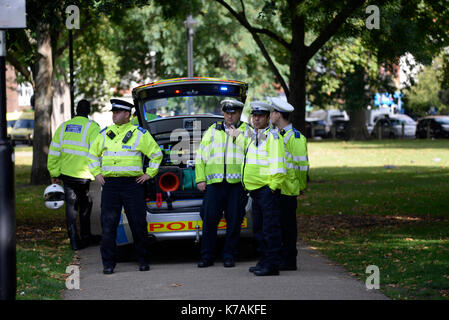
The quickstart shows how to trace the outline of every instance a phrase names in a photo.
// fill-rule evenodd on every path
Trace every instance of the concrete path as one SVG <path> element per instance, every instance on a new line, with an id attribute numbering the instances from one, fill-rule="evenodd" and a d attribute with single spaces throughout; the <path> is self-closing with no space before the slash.
<path id="1" fill-rule="evenodd" d="M 118 263 L 113 275 L 103 275 L 99 247 L 90 247 L 77 252 L 80 258 L 80 290 L 66 290 L 63 295 L 65 300 L 93 300 L 98 299 L 133 300 L 137 299 L 182 300 L 331 300 L 339 299 L 348 300 L 384 300 L 388 298 L 376 290 L 366 290 L 365 283 L 352 277 L 341 267 L 336 265 L 314 250 L 303 244 L 299 244 L 298 271 L 283 271 L 280 276 L 258 277 L 248 272 L 248 268 L 256 263 L 254 257 L 238 260 L 235 268 L 224 268 L 220 260 L 214 266 L 203 269 L 197 268 L 198 256 L 190 240 L 181 244 L 179 242 L 165 243 L 155 252 L 148 272 L 139 272 L 137 263 L 132 261 Z M 99 232 L 99 211 L 98 186 L 93 184 L 96 213 L 93 217 L 93 233 Z"/>

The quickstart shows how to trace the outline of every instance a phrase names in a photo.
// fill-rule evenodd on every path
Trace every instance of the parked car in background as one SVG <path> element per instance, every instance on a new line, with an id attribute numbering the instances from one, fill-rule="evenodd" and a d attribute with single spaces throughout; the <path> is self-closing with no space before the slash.
<path id="1" fill-rule="evenodd" d="M 414 138 L 416 131 L 416 123 L 413 119 L 406 115 L 402 114 L 397 114 L 393 115 L 386 115 L 382 117 L 377 120 L 371 133 L 371 136 L 375 138 L 402 138 L 400 137 L 409 138 Z"/>
<path id="2" fill-rule="evenodd" d="M 34 112 L 23 112 L 18 119 L 14 125 L 11 131 L 11 140 L 13 145 L 19 142 L 29 144 L 27 145 L 32 145 L 34 133 Z"/>
<path id="3" fill-rule="evenodd" d="M 449 116 L 428 116 L 418 120 L 416 132 L 416 138 L 449 138 Z"/>
<path id="4" fill-rule="evenodd" d="M 375 124 L 377 120 L 381 119 L 379 118 L 384 118 L 385 116 L 390 114 L 391 112 L 389 108 L 378 108 L 374 109 L 370 109 L 366 111 L 366 126 L 369 134 L 371 134 L 373 130 Z"/>
<path id="5" fill-rule="evenodd" d="M 349 121 L 349 117 L 346 111 L 342 110 L 335 109 L 325 110 L 322 109 L 320 110 L 313 111 L 308 114 L 308 117 L 323 120 L 325 124 L 325 129 L 326 137 L 332 137 L 333 133 L 331 132 L 332 128 L 335 124 L 336 121 L 339 121 L 339 123 L 336 127 L 340 126 L 341 128 L 341 124 L 345 121 Z"/>
<path id="6" fill-rule="evenodd" d="M 7 138 L 10 138 L 11 136 L 11 132 L 16 122 L 17 121 L 21 114 L 21 112 L 17 111 L 13 112 L 7 112 Z"/>
<path id="7" fill-rule="evenodd" d="M 349 124 L 349 120 L 343 119 L 337 119 L 335 120 L 334 120 L 332 126 L 331 124 L 330 130 L 328 133 L 328 137 L 330 138 L 345 139 L 347 136 L 347 131 Z"/>
<path id="8" fill-rule="evenodd" d="M 325 126 L 325 122 L 322 120 L 315 118 L 306 118 L 305 121 L 305 134 L 306 138 L 311 138 L 318 137 L 325 138 L 326 136 Z"/>

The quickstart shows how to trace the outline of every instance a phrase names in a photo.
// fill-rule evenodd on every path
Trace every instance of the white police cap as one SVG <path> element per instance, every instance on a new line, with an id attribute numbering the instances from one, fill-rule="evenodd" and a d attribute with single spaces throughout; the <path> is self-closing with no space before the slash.
<path id="1" fill-rule="evenodd" d="M 252 111 L 251 109 L 251 114 L 261 114 L 270 113 L 272 110 L 272 106 L 269 104 L 265 102 L 261 101 L 254 101 L 250 104 Z"/>
<path id="2" fill-rule="evenodd" d="M 239 109 L 243 109 L 244 107 L 244 103 L 241 102 L 236 100 L 226 99 L 224 101 L 223 99 L 220 103 L 222 106 L 222 111 L 224 112 L 228 112 L 232 113 Z"/>
<path id="3" fill-rule="evenodd" d="M 279 97 L 274 97 L 269 99 L 272 101 L 273 109 L 276 111 L 286 113 L 292 112 L 294 111 L 294 107 L 289 103 L 283 99 Z"/>

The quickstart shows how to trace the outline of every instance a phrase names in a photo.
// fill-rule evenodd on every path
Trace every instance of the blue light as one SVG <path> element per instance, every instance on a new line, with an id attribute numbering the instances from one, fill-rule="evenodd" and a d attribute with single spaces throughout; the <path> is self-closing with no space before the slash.
<path id="1" fill-rule="evenodd" d="M 220 89 L 222 91 L 227 91 L 228 89 L 229 88 L 225 86 L 221 86 Z"/>

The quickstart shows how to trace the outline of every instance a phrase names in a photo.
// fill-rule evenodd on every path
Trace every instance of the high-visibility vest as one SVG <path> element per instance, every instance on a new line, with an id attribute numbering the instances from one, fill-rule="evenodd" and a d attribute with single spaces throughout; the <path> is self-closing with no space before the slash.
<path id="1" fill-rule="evenodd" d="M 61 174 L 77 178 L 94 180 L 88 167 L 89 161 L 89 147 L 99 133 L 100 129 L 99 125 L 94 121 L 82 116 L 75 116 L 74 118 L 63 123 L 58 127 L 51 141 L 47 162 L 47 167 L 51 177 L 58 178 Z"/>
<path id="2" fill-rule="evenodd" d="M 306 189 L 307 179 L 307 172 L 309 168 L 309 165 L 307 149 L 307 142 L 305 136 L 300 133 L 299 131 L 294 128 L 289 128 L 282 136 L 282 129 L 281 132 L 281 136 L 284 142 L 287 176 L 281 187 L 281 194 L 293 196 L 298 196 L 301 190 Z"/>
<path id="3" fill-rule="evenodd" d="M 227 134 L 223 122 L 219 122 L 210 126 L 203 136 L 201 143 L 197 151 L 195 162 L 195 171 L 196 183 L 203 182 L 209 184 L 222 182 L 224 180 L 230 183 L 237 183 L 241 182 L 241 167 L 244 157 L 244 145 L 237 143 L 235 139 Z M 243 133 L 244 133 L 248 125 L 243 122 L 236 128 Z"/>
<path id="4" fill-rule="evenodd" d="M 142 155 L 146 155 L 149 159 L 149 165 L 145 173 L 152 177 L 157 174 L 163 155 L 159 146 L 148 131 L 143 128 L 134 125 L 129 122 L 122 125 L 114 125 L 104 128 L 97 137 L 90 147 L 89 152 L 92 158 L 89 167 L 94 177 L 101 173 L 104 177 L 128 177 L 141 176 L 143 173 L 143 160 Z M 123 141 L 127 134 L 131 135 L 126 142 Z"/>
<path id="5" fill-rule="evenodd" d="M 254 130 L 253 134 L 246 144 L 245 158 L 242 167 L 242 183 L 246 190 L 254 190 L 267 185 L 273 191 L 281 188 L 286 176 L 286 170 L 284 144 L 278 133 L 270 128 L 263 130 Z"/>

